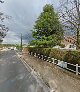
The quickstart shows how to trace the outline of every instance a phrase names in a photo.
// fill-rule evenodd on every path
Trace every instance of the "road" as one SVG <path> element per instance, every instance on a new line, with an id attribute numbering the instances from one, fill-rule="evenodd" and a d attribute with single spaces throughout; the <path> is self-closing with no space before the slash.
<path id="1" fill-rule="evenodd" d="M 30 71 L 26 68 L 27 66 L 25 67 L 21 61 L 17 56 L 15 51 L 13 50 L 9 50 L 11 51 L 6 51 L 1 54 L 0 55 L 0 92 L 50 92 L 48 88 L 42 81 L 43 80 L 41 80 L 35 76 L 35 75 L 30 72 L 32 71 Z"/>

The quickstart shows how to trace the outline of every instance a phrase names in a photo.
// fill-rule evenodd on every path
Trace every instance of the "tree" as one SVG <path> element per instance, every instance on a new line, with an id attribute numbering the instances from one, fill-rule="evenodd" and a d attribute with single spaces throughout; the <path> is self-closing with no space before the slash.
<path id="1" fill-rule="evenodd" d="M 0 44 L 3 40 L 3 39 L 6 35 L 6 34 L 8 31 L 9 30 L 7 26 L 6 28 L 5 25 L 0 24 Z"/>
<path id="2" fill-rule="evenodd" d="M 40 15 L 35 23 L 33 33 L 32 32 L 34 39 L 35 37 L 35 40 L 31 42 L 34 43 L 40 46 L 41 45 L 49 47 L 49 46 L 53 47 L 52 46 L 60 44 L 60 42 L 63 36 L 64 31 L 63 30 L 61 23 L 60 23 L 58 15 L 55 11 L 53 7 L 53 5 L 47 4 L 43 7 L 43 11 Z"/>
<path id="3" fill-rule="evenodd" d="M 80 0 L 59 0 L 62 1 L 60 5 L 59 10 L 58 9 L 60 16 L 61 20 L 65 28 L 66 28 L 71 31 L 72 29 L 74 31 L 76 36 L 77 41 L 76 44 L 78 50 L 80 47 Z"/>
<path id="4" fill-rule="evenodd" d="M 6 25 L 0 24 L 0 43 L 2 43 L 3 39 L 6 35 L 7 31 L 9 30 L 8 27 L 4 26 Z M 3 21 L 5 18 L 4 14 L 1 12 L 0 13 L 0 22 L 4 22 Z M 4 1 L 0 0 L 0 3 L 4 3 Z M 5 17 L 8 18 L 8 16 Z"/>

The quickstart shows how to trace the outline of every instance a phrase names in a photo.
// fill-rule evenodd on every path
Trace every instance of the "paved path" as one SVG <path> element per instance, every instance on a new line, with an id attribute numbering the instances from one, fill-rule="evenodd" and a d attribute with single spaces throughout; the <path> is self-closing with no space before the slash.
<path id="1" fill-rule="evenodd" d="M 17 56 L 15 52 L 16 51 L 11 50 L 13 51 L 7 51 L 1 54 L 0 55 L 0 92 L 50 92 L 46 85 L 39 79 L 27 69 L 26 68 L 21 61 Z"/>

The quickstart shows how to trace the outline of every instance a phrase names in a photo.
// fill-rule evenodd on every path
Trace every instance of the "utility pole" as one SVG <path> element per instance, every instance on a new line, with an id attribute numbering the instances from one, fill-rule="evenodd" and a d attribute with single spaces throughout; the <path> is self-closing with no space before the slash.
<path id="1" fill-rule="evenodd" d="M 22 32 L 21 34 L 21 53 L 22 51 Z"/>

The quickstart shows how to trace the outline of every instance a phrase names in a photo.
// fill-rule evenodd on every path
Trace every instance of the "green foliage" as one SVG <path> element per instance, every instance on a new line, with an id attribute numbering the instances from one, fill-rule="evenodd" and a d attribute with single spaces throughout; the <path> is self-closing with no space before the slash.
<path id="1" fill-rule="evenodd" d="M 80 52 L 76 51 L 68 51 L 65 56 L 64 59 L 64 61 L 68 62 L 67 61 L 71 63 L 76 64 L 76 63 L 80 65 Z"/>
<path id="2" fill-rule="evenodd" d="M 60 47 L 63 48 L 66 46 L 64 44 L 60 44 Z"/>
<path id="3" fill-rule="evenodd" d="M 38 54 L 42 54 L 48 56 L 49 56 L 51 49 L 52 48 L 44 48 L 32 47 L 28 47 L 29 52 L 37 53 Z"/>
<path id="4" fill-rule="evenodd" d="M 74 64 L 79 64 L 80 66 L 80 51 L 69 51 L 57 49 L 45 48 L 40 48 L 37 47 L 33 48 L 29 48 L 29 52 L 32 52 L 42 54 L 47 56 L 51 56 L 49 57 L 53 58 L 63 61 Z"/>
<path id="5" fill-rule="evenodd" d="M 43 11 L 40 15 L 35 23 L 34 28 L 34 30 L 32 34 L 35 39 L 34 42 L 33 40 L 31 44 L 33 44 L 41 47 L 42 44 L 42 47 L 50 47 L 54 46 L 58 44 L 60 44 L 60 42 L 63 36 L 64 31 L 63 31 L 61 23 L 60 23 L 58 15 L 54 10 L 53 6 L 49 4 L 48 4 L 44 6 Z"/>
<path id="6" fill-rule="evenodd" d="M 50 52 L 51 52 L 51 48 L 43 48 L 43 53 L 41 54 L 48 56 L 49 56 Z"/>
<path id="7" fill-rule="evenodd" d="M 17 44 L 15 45 L 16 47 L 16 49 L 20 50 L 21 49 L 21 45 Z"/>
<path id="8" fill-rule="evenodd" d="M 55 59 L 63 60 L 64 56 L 65 58 L 66 52 L 67 51 L 56 49 L 52 49 L 49 56 L 52 57 L 57 58 Z"/>
<path id="9" fill-rule="evenodd" d="M 15 47 L 15 45 L 13 44 L 0 44 L 0 47 Z"/>
<path id="10" fill-rule="evenodd" d="M 40 39 L 38 39 L 31 41 L 30 45 L 34 45 L 38 47 L 52 47 L 61 43 L 61 41 L 57 39 L 59 38 L 55 35 L 51 35 L 53 36 L 47 36 L 49 37 L 42 36 L 42 38 Z M 54 40 L 53 38 L 54 36 Z"/>

